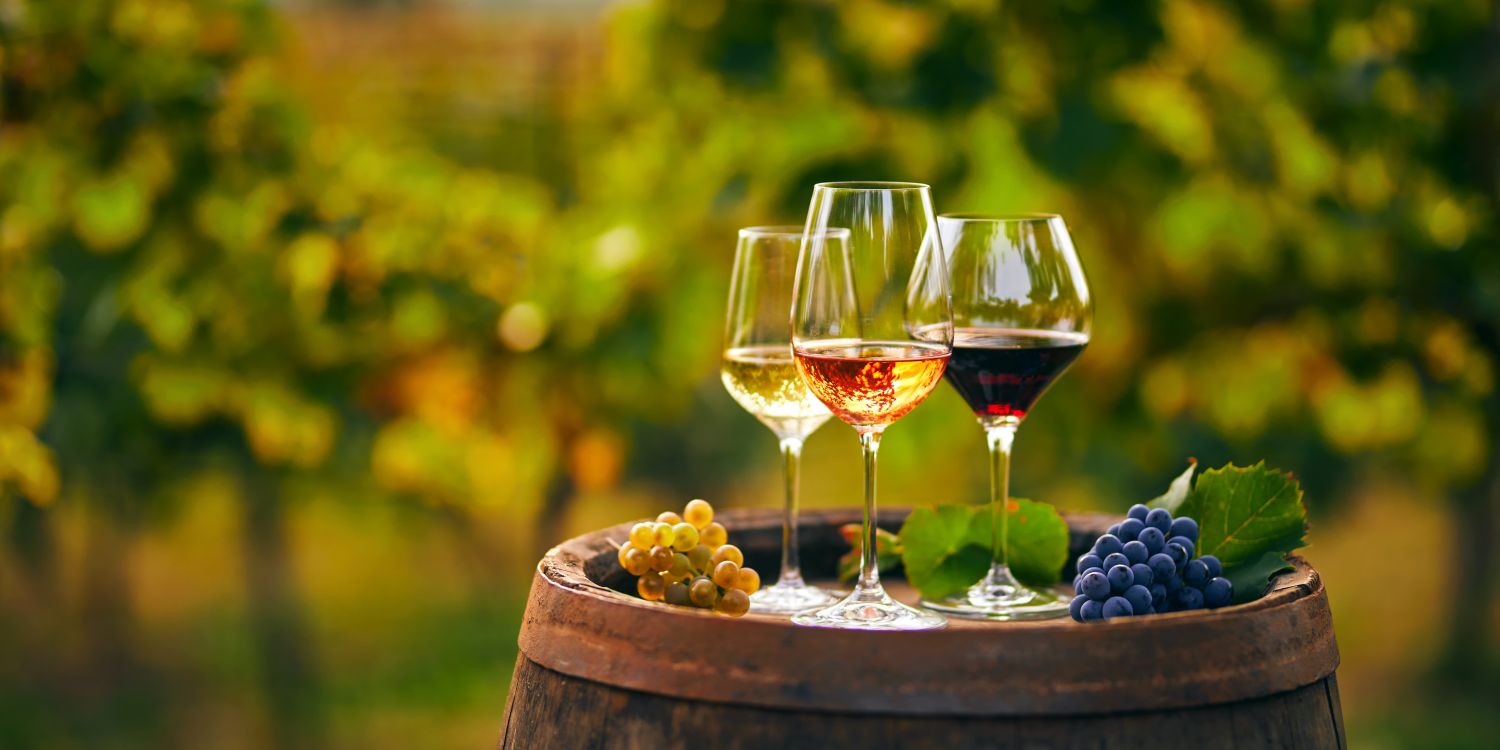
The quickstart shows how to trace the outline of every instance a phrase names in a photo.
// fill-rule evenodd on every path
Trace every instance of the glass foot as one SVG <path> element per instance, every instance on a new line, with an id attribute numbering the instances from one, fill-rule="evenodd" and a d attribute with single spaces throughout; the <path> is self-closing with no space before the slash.
<path id="1" fill-rule="evenodd" d="M 956 617 L 1002 621 L 1051 619 L 1068 616 L 1071 597 L 1058 591 L 1031 589 L 1017 581 L 1004 566 L 997 566 L 982 580 L 967 590 L 939 600 L 922 600 L 922 606 Z"/>
<path id="2" fill-rule="evenodd" d="M 783 581 L 758 591 L 750 597 L 751 612 L 762 614 L 794 614 L 827 606 L 840 600 L 846 593 L 814 587 L 798 580 L 794 582 Z"/>
<path id="3" fill-rule="evenodd" d="M 895 601 L 881 588 L 877 587 L 871 590 L 857 590 L 839 602 L 822 609 L 797 615 L 792 618 L 792 623 L 805 626 L 849 629 L 872 630 L 923 630 L 940 628 L 946 626 L 946 618 L 934 612 L 913 608 Z"/>

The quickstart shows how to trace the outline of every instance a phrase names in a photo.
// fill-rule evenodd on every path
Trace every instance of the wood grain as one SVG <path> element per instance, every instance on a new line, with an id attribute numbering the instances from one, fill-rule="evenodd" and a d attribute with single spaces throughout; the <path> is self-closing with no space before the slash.
<path id="1" fill-rule="evenodd" d="M 1257 602 L 1221 609 L 1085 624 L 1068 621 L 989 623 L 954 620 L 948 629 L 913 633 L 842 631 L 796 627 L 783 618 L 753 616 L 736 619 L 645 601 L 619 591 L 633 582 L 616 564 L 614 542 L 626 539 L 629 523 L 570 540 L 548 552 L 537 569 L 519 640 L 525 660 L 555 673 L 616 688 L 692 702 L 850 714 L 965 717 L 1050 716 L 1171 711 L 1242 702 L 1316 686 L 1325 718 L 1337 695 L 1321 685 L 1336 669 L 1339 659 L 1321 577 L 1301 559 Z M 772 576 L 780 537 L 778 513 L 770 509 L 720 513 L 749 562 Z M 831 572 L 843 545 L 837 526 L 858 520 L 857 511 L 845 510 L 805 513 L 803 557 L 809 573 Z M 1075 554 L 1113 518 L 1069 516 Z M 882 514 L 882 526 L 896 524 L 905 512 L 897 509 Z"/>
<path id="2" fill-rule="evenodd" d="M 522 655 L 516 664 L 506 722 L 498 746 L 504 750 L 587 748 L 657 750 L 661 748 L 712 747 L 721 750 L 774 747 L 780 750 L 823 750 L 827 748 L 902 748 L 906 750 L 964 750 L 971 748 L 1030 750 L 1169 750 L 1175 748 L 1281 748 L 1342 750 L 1345 746 L 1336 702 L 1331 715 L 1329 697 L 1338 695 L 1333 675 L 1293 690 L 1229 704 L 1148 712 L 1078 716 L 1002 717 L 959 717 L 832 713 L 770 709 L 740 705 L 696 702 L 618 688 L 576 678 L 540 667 Z"/>

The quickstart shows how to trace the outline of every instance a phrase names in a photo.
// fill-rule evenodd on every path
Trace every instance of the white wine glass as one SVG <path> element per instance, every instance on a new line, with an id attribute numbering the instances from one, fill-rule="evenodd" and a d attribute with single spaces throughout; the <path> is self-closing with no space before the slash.
<path id="1" fill-rule="evenodd" d="M 871 630 L 919 630 L 944 627 L 946 620 L 936 612 L 913 608 L 892 599 L 881 585 L 876 559 L 876 461 L 883 430 L 921 403 L 941 380 L 950 352 L 953 332 L 947 273 L 928 186 L 917 183 L 881 182 L 840 182 L 815 185 L 800 253 L 792 315 L 792 340 L 797 366 L 812 392 L 840 419 L 853 427 L 861 443 L 865 476 L 862 545 L 858 580 L 850 595 L 829 607 L 795 616 L 792 621 L 800 625 Z M 849 231 L 845 242 L 829 241 L 834 228 Z"/>
<path id="2" fill-rule="evenodd" d="M 788 321 L 798 256 L 803 234 L 802 227 L 748 227 L 739 231 L 727 312 L 721 378 L 728 392 L 743 408 L 770 429 L 779 440 L 784 470 L 785 490 L 781 568 L 777 582 L 751 595 L 751 611 L 768 614 L 790 614 L 820 607 L 836 601 L 840 594 L 807 584 L 800 572 L 798 522 L 800 456 L 806 439 L 829 419 L 831 413 L 809 390 L 798 373 L 793 359 Z M 848 232 L 835 229 L 827 233 L 826 242 L 839 243 L 847 241 Z"/>

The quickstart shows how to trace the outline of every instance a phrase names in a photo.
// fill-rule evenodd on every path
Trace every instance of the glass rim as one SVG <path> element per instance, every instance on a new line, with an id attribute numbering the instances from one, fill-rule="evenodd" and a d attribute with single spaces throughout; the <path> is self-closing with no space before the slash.
<path id="1" fill-rule="evenodd" d="M 835 181 L 815 183 L 815 189 L 830 189 L 856 191 L 892 191 L 915 190 L 930 190 L 930 185 L 924 183 L 903 181 Z"/>
<path id="2" fill-rule="evenodd" d="M 761 226 L 742 227 L 738 231 L 739 236 L 744 238 L 755 237 L 781 237 L 790 238 L 794 237 L 800 239 L 806 234 L 804 226 L 784 225 L 765 225 Z M 831 227 L 818 230 L 814 230 L 813 234 L 821 236 L 846 236 L 850 234 L 850 229 L 839 227 Z"/>
<path id="3" fill-rule="evenodd" d="M 958 213 L 941 213 L 937 215 L 938 220 L 962 221 L 980 223 L 1011 223 L 1044 222 L 1062 218 L 1061 214 L 1055 213 L 1037 212 L 993 213 L 975 212 L 962 212 Z"/>

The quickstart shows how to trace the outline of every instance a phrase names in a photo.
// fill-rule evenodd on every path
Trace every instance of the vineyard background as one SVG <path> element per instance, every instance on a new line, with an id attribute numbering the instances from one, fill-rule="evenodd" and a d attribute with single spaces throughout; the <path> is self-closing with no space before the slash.
<path id="1" fill-rule="evenodd" d="M 905 178 L 932 183 L 939 210 L 1057 210 L 1067 216 L 1097 295 L 1095 342 L 1023 430 L 1013 484 L 1016 492 L 1075 510 L 1117 510 L 1158 493 L 1191 455 L 1207 466 L 1264 459 L 1299 475 L 1316 519 L 1307 556 L 1327 577 L 1344 661 L 1339 675 L 1352 747 L 1485 747 L 1500 730 L 1500 565 L 1497 560 L 1500 315 L 1500 40 L 1493 3 L 1166 0 L 1158 3 L 818 2 L 687 0 L 619 3 L 185 0 L 0 0 L 0 747 L 470 747 L 495 741 L 531 565 L 558 538 L 705 497 L 724 507 L 778 503 L 773 441 L 718 385 L 721 314 L 736 226 L 800 221 L 815 180 Z M 984 492 L 983 444 L 957 397 L 943 389 L 890 433 L 882 452 L 882 498 L 892 504 L 961 500 Z M 803 475 L 808 506 L 852 505 L 859 495 L 855 440 L 835 424 L 810 440 Z"/>

